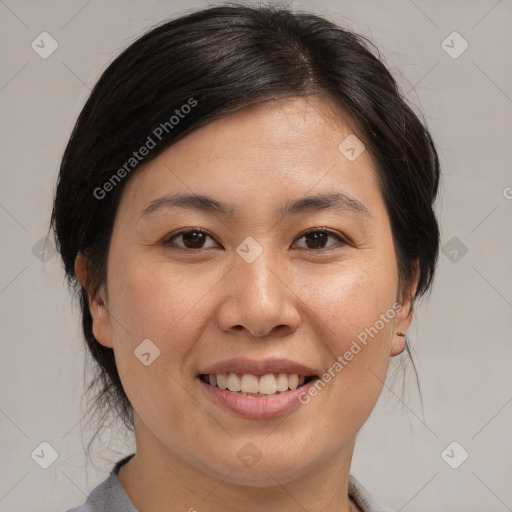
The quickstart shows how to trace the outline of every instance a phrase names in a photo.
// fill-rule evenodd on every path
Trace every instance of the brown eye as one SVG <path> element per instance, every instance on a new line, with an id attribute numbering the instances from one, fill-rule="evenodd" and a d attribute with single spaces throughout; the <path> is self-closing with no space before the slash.
<path id="1" fill-rule="evenodd" d="M 334 233 L 330 231 L 326 230 L 312 230 L 303 234 L 299 239 L 304 239 L 306 247 L 300 247 L 305 249 L 317 250 L 327 248 L 337 244 L 331 244 L 326 247 L 327 242 L 329 238 L 335 239 L 345 245 L 345 241 L 341 237 Z"/>
<path id="2" fill-rule="evenodd" d="M 213 240 L 211 236 L 204 230 L 198 228 L 179 232 L 168 239 L 164 243 L 165 246 L 169 246 L 176 245 L 180 249 L 188 249 L 192 250 L 196 249 L 204 249 L 212 246 L 205 247 L 205 243 L 208 238 Z"/>
<path id="3" fill-rule="evenodd" d="M 163 246 L 168 246 L 177 250 L 200 250 L 213 247 L 217 245 L 211 236 L 207 231 L 199 228 L 182 231 L 174 235 L 163 242 Z M 338 235 L 328 230 L 322 229 L 317 229 L 308 231 L 299 237 L 299 240 L 304 239 L 306 245 L 299 248 L 317 251 L 341 244 L 346 246 L 346 242 Z M 205 245 L 208 239 L 212 240 L 214 245 Z M 328 244 L 329 239 L 335 240 L 335 243 Z"/>

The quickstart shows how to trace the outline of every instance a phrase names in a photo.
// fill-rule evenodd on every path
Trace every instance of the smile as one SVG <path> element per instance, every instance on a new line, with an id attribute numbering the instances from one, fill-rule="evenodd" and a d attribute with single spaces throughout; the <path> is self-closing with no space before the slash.
<path id="1" fill-rule="evenodd" d="M 288 414 L 302 406 L 300 399 L 302 395 L 307 394 L 309 389 L 318 380 L 318 376 L 301 376 L 297 374 L 290 374 L 280 373 L 274 374 L 266 373 L 262 375 L 253 374 L 218 373 L 214 374 L 200 374 L 196 380 L 202 393 L 215 406 L 247 419 L 258 420 L 268 419 Z M 254 391 L 242 391 L 249 388 Z"/>
<path id="2" fill-rule="evenodd" d="M 268 373 L 260 376 L 249 373 L 221 373 L 217 374 L 203 374 L 199 376 L 202 381 L 212 386 L 244 396 L 265 397 L 282 393 L 299 388 L 313 379 L 313 376 L 306 376 L 295 373 Z"/>

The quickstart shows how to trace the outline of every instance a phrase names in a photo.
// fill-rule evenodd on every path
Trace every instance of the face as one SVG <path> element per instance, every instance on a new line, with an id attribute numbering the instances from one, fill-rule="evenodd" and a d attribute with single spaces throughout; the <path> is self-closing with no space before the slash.
<path id="1" fill-rule="evenodd" d="M 397 265 L 389 220 L 377 179 L 375 163 L 367 151 L 350 160 L 338 147 L 352 131 L 340 115 L 319 97 L 266 103 L 248 107 L 193 132 L 133 174 L 123 192 L 115 220 L 108 261 L 108 301 L 91 301 L 95 338 L 113 350 L 123 386 L 135 412 L 138 452 L 145 449 L 156 458 L 172 459 L 215 477 L 251 486 L 275 485 L 318 470 L 335 461 L 350 461 L 355 435 L 368 417 L 382 389 L 390 357 L 403 351 L 403 339 L 395 334 L 410 325 L 409 302 L 397 308 L 398 284 Z M 234 391 L 240 385 L 266 396 L 244 396 Z M 216 374 L 217 387 L 208 382 L 204 374 Z M 197 196 L 176 201 L 176 194 Z M 76 272 L 85 275 L 79 258 Z M 230 390 L 221 390 L 227 378 Z M 281 384 L 283 391 L 271 394 Z"/>

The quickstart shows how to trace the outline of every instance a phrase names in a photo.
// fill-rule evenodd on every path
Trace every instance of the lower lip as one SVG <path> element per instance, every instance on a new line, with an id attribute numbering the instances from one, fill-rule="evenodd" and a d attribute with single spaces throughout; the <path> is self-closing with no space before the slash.
<path id="1" fill-rule="evenodd" d="M 310 387 L 316 382 L 316 378 L 304 385 L 294 390 L 290 390 L 266 397 L 257 397 L 245 396 L 210 385 L 198 378 L 201 387 L 206 393 L 218 403 L 224 407 L 246 418 L 257 419 L 276 417 L 290 412 L 301 404 L 299 397 L 307 393 Z"/>

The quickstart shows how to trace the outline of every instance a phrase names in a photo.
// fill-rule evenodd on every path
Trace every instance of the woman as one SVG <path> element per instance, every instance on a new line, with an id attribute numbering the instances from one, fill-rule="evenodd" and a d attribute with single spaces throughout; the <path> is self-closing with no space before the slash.
<path id="1" fill-rule="evenodd" d="M 439 181 L 439 161 L 429 133 L 400 96 L 393 78 L 362 38 L 317 16 L 276 8 L 222 6 L 199 11 L 158 26 L 132 44 L 103 73 L 81 113 L 63 157 L 51 221 L 68 278 L 80 294 L 84 337 L 99 370 L 99 407 L 114 408 L 135 433 L 136 452 L 118 462 L 107 479 L 91 492 L 85 504 L 72 511 L 239 510 L 380 511 L 387 510 L 349 473 L 355 439 L 379 397 L 391 357 L 408 352 L 405 334 L 412 320 L 413 304 L 431 285 L 438 253 L 439 231 L 433 208 Z"/>

